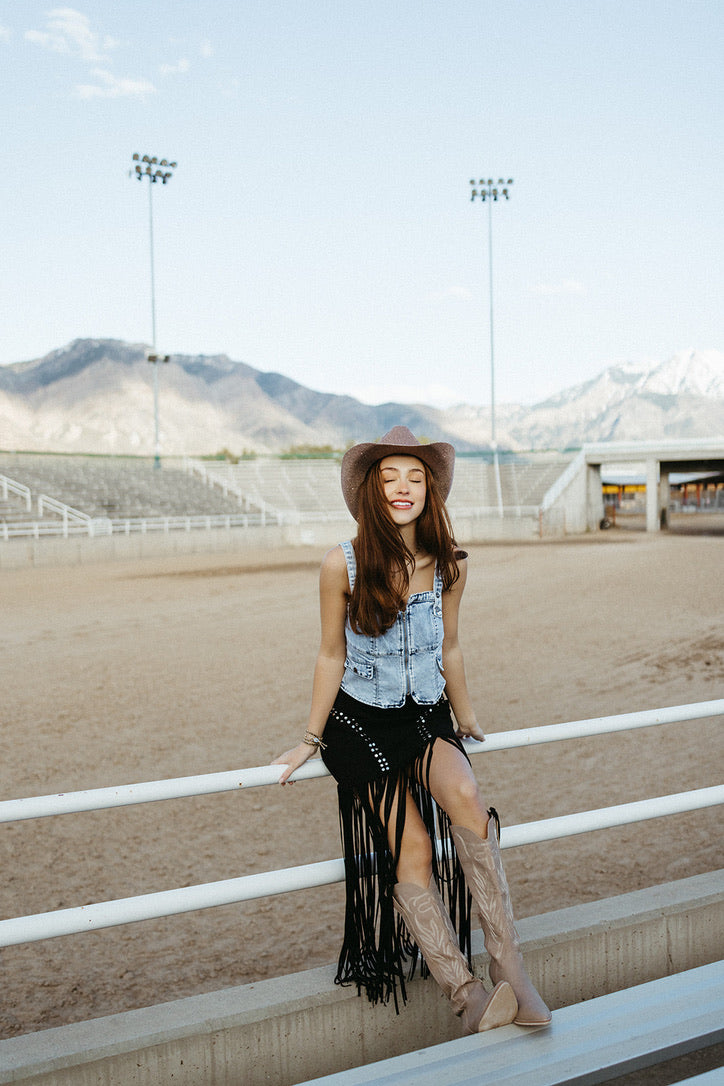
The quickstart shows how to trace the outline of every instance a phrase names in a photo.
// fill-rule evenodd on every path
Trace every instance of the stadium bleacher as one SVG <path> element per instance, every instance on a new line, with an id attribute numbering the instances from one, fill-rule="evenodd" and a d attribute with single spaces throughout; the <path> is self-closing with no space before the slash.
<path id="1" fill-rule="evenodd" d="M 151 460 L 131 458 L 6 454 L 0 456 L 0 473 L 28 486 L 32 492 L 34 511 L 32 515 L 26 512 L 24 503 L 17 495 L 9 494 L 4 511 L 0 509 L 0 518 L 17 522 L 29 519 L 37 520 L 37 497 L 46 494 L 92 517 L 104 517 L 112 519 L 167 516 L 232 514 L 240 511 L 238 499 L 206 485 L 199 479 L 184 472 L 179 465 L 164 465 L 162 470 L 155 469 Z"/>
<path id="2" fill-rule="evenodd" d="M 298 460 L 259 458 L 234 464 L 220 461 L 164 461 L 158 471 L 151 459 L 17 453 L 0 455 L 0 474 L 26 486 L 32 492 L 32 511 L 19 494 L 0 492 L 0 524 L 22 525 L 58 519 L 58 512 L 38 513 L 38 498 L 44 494 L 92 518 L 105 518 L 112 521 L 183 517 L 214 517 L 244 513 L 264 513 L 313 520 L 346 519 L 348 515 L 340 490 L 340 463 L 338 459 Z M 534 514 L 549 487 L 566 467 L 571 457 L 551 454 L 530 454 L 526 456 L 501 456 L 500 479 L 503 506 L 507 511 Z M 494 466 L 489 459 L 459 456 L 449 506 L 452 516 L 498 510 L 498 492 Z"/>
<path id="3" fill-rule="evenodd" d="M 235 465 L 211 462 L 204 464 L 205 471 L 218 487 L 232 487 L 249 501 L 261 507 L 272 507 L 281 511 L 345 515 L 345 509 L 340 490 L 340 464 L 333 460 L 288 460 L 256 459 Z M 547 490 L 566 468 L 571 456 L 542 454 L 503 460 L 500 470 L 503 505 L 508 508 L 539 506 Z M 451 513 L 497 507 L 497 488 L 493 464 L 489 460 L 461 456 L 456 463 L 454 483 L 448 504 Z"/>

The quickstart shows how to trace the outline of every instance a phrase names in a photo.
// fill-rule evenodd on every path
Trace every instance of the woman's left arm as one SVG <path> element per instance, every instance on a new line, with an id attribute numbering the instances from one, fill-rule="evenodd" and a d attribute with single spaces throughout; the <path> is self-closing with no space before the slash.
<path id="1" fill-rule="evenodd" d="M 485 737 L 478 723 L 468 688 L 463 655 L 458 636 L 459 609 L 467 578 L 467 559 L 458 559 L 460 576 L 454 585 L 442 594 L 443 627 L 444 631 L 443 646 L 443 665 L 446 684 L 446 693 L 453 711 L 460 736 L 469 736 L 483 742 Z"/>

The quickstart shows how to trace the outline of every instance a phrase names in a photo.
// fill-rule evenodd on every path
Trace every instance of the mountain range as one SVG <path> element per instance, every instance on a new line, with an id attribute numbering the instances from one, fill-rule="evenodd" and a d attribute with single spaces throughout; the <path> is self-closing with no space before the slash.
<path id="1" fill-rule="evenodd" d="M 490 408 L 462 404 L 441 410 L 427 405 L 394 404 L 366 405 L 351 397 L 317 392 L 278 373 L 260 371 L 222 355 L 173 355 L 167 365 L 159 365 L 161 452 L 165 455 L 204 455 L 222 450 L 276 453 L 298 445 L 345 447 L 348 443 L 380 435 L 400 422 L 430 440 L 450 440 L 461 452 L 489 448 Z M 147 359 L 147 346 L 108 339 L 78 339 L 40 359 L 0 366 L 0 449 L 150 455 L 153 451 L 153 370 Z M 496 407 L 496 429 L 499 446 L 513 450 L 570 448 L 592 441 L 626 441 L 719 436 L 724 435 L 724 351 L 683 350 L 666 361 L 647 365 L 631 362 L 610 366 L 596 377 L 534 405 L 501 404 Z"/>

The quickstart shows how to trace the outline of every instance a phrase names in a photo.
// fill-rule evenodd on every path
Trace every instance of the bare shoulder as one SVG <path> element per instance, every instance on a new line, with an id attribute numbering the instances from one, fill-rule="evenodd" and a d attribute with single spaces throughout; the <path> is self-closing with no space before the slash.
<path id="1" fill-rule="evenodd" d="M 341 545 L 336 545 L 327 552 L 323 557 L 320 574 L 320 581 L 333 589 L 338 587 L 347 593 L 349 586 L 346 560 Z"/>
<path id="2" fill-rule="evenodd" d="M 468 567 L 468 554 L 465 550 L 456 549 L 455 554 L 455 558 L 459 574 L 458 584 L 460 584 L 461 588 L 465 585 L 467 577 Z"/>

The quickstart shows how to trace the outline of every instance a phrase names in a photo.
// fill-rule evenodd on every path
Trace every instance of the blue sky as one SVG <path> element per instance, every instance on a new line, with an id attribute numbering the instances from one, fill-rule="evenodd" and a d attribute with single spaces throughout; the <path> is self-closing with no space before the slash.
<path id="1" fill-rule="evenodd" d="M 722 5 L 720 0 L 373 0 L 155 1 L 85 2 L 74 8 L 0 1 L 0 86 L 4 113 L 0 211 L 0 363 L 31 359 L 83 336 L 150 342 L 148 184 L 128 178 L 133 151 L 175 159 L 179 165 L 168 186 L 153 186 L 158 344 L 163 351 L 227 355 L 263 370 L 277 370 L 312 388 L 355 395 L 366 400 L 489 403 L 487 207 L 469 199 L 471 177 L 513 177 L 511 200 L 493 207 L 496 386 L 497 402 L 534 402 L 624 359 L 664 360 L 682 348 L 724 348 Z"/>

